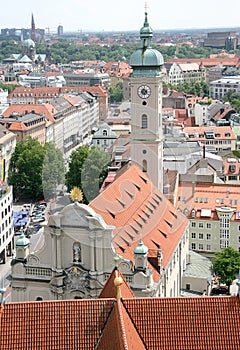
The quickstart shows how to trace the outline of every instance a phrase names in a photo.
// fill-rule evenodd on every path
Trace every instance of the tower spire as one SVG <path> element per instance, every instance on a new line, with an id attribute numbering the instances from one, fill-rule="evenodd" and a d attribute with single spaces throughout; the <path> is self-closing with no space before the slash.
<path id="1" fill-rule="evenodd" d="M 35 43 L 36 39 L 36 30 L 34 18 L 33 14 L 32 12 L 31 25 L 31 38 Z"/>

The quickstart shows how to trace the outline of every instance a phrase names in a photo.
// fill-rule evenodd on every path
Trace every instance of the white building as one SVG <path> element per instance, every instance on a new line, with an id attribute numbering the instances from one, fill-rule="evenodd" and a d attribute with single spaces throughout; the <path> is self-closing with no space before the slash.
<path id="1" fill-rule="evenodd" d="M 13 210 L 12 206 L 13 200 L 12 186 L 1 185 L 0 188 L 0 223 L 1 221 L 0 230 L 0 263 L 6 263 L 6 256 L 12 256 L 12 252 L 14 248 L 14 239 L 13 216 Z"/>
<path id="2" fill-rule="evenodd" d="M 111 129 L 107 123 L 101 123 L 103 124 L 99 125 L 98 129 L 94 134 L 92 138 L 92 142 L 93 146 L 95 146 L 105 151 L 109 149 L 117 138 L 117 134 L 113 131 Z"/>
<path id="3" fill-rule="evenodd" d="M 240 93 L 240 76 L 226 76 L 228 77 L 224 77 L 218 80 L 212 81 L 210 83 L 210 89 L 209 93 L 210 97 L 214 98 L 215 99 L 220 99 L 225 95 L 226 95 L 228 91 L 233 90 L 239 93 Z"/>

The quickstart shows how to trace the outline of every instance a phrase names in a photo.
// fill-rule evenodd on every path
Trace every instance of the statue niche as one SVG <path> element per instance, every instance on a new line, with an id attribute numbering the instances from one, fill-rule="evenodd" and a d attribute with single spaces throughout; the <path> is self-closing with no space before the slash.
<path id="1" fill-rule="evenodd" d="M 81 247 L 80 243 L 76 242 L 73 245 L 73 261 L 76 262 L 81 262 Z"/>

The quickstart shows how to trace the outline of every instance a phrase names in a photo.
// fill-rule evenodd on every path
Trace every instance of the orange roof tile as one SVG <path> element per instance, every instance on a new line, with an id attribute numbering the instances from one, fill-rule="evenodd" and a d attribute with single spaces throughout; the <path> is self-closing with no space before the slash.
<path id="1" fill-rule="evenodd" d="M 184 182 L 179 184 L 177 196 L 176 208 L 178 208 L 183 211 L 188 208 L 190 214 L 192 209 L 196 209 L 196 217 L 201 217 L 201 209 L 206 209 L 211 211 L 211 216 L 206 219 L 216 219 L 216 208 L 220 208 L 224 206 L 235 208 L 236 212 L 240 212 L 240 188 L 238 185 L 220 184 L 195 184 L 187 182 Z M 237 214 L 234 214 L 231 220 L 235 220 Z M 201 219 L 205 219 L 202 216 Z"/>
<path id="2" fill-rule="evenodd" d="M 120 350 L 118 349 L 180 350 L 184 349 L 191 350 L 213 350 L 220 349 L 235 350 L 239 348 L 240 339 L 239 324 L 240 301 L 239 297 L 230 297 L 226 296 L 212 297 L 152 298 L 108 299 L 75 300 L 8 303 L 0 305 L 0 350 L 50 349 L 55 350 L 63 349 L 68 350 L 77 349 L 82 350 L 103 349 Z"/>
<path id="3" fill-rule="evenodd" d="M 120 350 L 147 350 L 135 327 L 129 315 L 120 300 L 117 300 L 114 305 L 113 309 L 110 315 L 102 334 L 98 344 L 97 343 L 96 349 L 101 350 L 113 349 Z"/>
<path id="4" fill-rule="evenodd" d="M 25 114 L 26 112 L 31 113 L 33 110 L 36 114 L 43 115 L 48 118 L 50 122 L 55 122 L 53 115 L 58 112 L 57 111 L 51 104 L 47 103 L 43 104 L 13 104 L 8 107 L 3 113 L 2 115 L 6 118 L 10 117 L 13 113 L 18 113 L 21 115 Z"/>
<path id="5" fill-rule="evenodd" d="M 145 245 L 149 248 L 149 257 L 153 258 L 157 256 L 157 250 L 160 245 L 163 253 L 163 268 L 165 268 L 181 237 L 187 225 L 187 220 L 185 216 L 177 211 L 173 206 L 151 182 L 147 176 L 135 164 L 128 169 L 111 184 L 96 198 L 89 204 L 95 211 L 101 215 L 107 224 L 115 226 L 113 243 L 119 254 L 133 261 L 134 257 L 134 249 L 138 243 L 141 236 Z M 154 281 L 158 280 L 159 275 L 156 269 L 153 275 Z"/>

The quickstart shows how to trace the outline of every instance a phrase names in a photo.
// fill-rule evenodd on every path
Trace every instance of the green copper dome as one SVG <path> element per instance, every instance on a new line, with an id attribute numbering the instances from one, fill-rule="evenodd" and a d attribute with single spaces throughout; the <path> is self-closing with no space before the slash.
<path id="1" fill-rule="evenodd" d="M 30 240 L 25 236 L 23 230 L 20 236 L 18 240 L 17 238 L 16 244 L 15 242 L 16 247 L 19 246 L 26 246 L 30 244 Z"/>
<path id="2" fill-rule="evenodd" d="M 28 32 L 27 34 L 27 38 L 24 40 L 22 45 L 25 47 L 31 48 L 29 47 L 35 47 L 35 44 L 33 40 L 29 38 L 31 37 L 30 36 Z"/>
<path id="3" fill-rule="evenodd" d="M 147 17 L 147 13 L 145 11 L 145 19 L 144 24 L 140 31 L 141 44 L 142 42 L 141 48 L 137 49 L 130 57 L 130 65 L 132 66 L 133 70 L 132 76 L 138 76 L 142 75 L 149 76 L 153 76 L 160 75 L 160 69 L 164 64 L 164 60 L 162 54 L 157 50 L 152 48 L 151 45 L 152 34 L 153 32 L 149 25 Z"/>
<path id="4" fill-rule="evenodd" d="M 134 254 L 137 255 L 146 255 L 148 253 L 148 249 L 147 246 L 144 245 L 142 239 L 140 239 L 139 243 L 134 250 Z"/>

